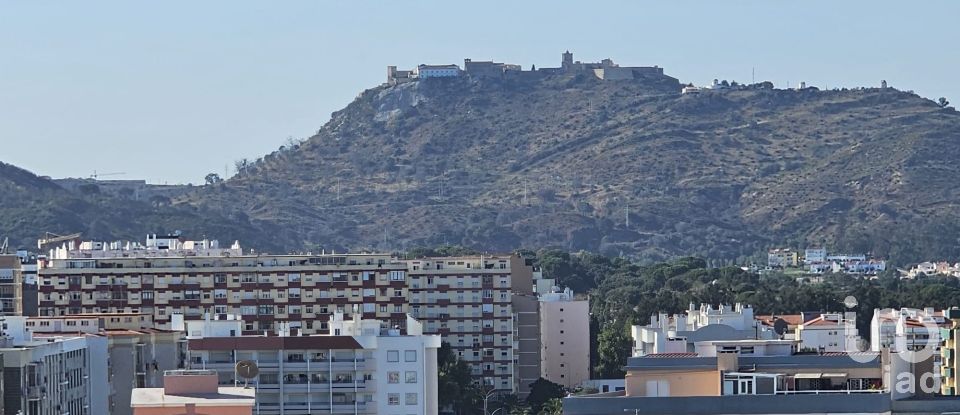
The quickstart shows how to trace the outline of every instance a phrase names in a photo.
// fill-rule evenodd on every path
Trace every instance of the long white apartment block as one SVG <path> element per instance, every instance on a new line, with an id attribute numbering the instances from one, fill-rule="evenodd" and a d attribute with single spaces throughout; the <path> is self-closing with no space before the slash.
<path id="1" fill-rule="evenodd" d="M 533 294 L 533 268 L 524 258 L 513 255 L 474 255 L 457 257 L 405 258 L 376 253 L 340 254 L 329 252 L 280 255 L 244 252 L 237 243 L 224 248 L 215 240 L 189 241 L 177 236 L 149 236 L 145 242 L 120 242 L 68 241 L 53 250 L 39 263 L 39 316 L 55 316 L 98 313 L 141 313 L 151 315 L 157 328 L 170 329 L 174 318 L 181 315 L 185 321 L 201 320 L 205 314 L 224 319 L 229 315 L 239 315 L 241 334 L 254 335 L 272 332 L 281 326 L 289 328 L 292 334 L 329 334 L 332 315 L 338 312 L 349 314 L 354 310 L 364 319 L 375 319 L 390 327 L 398 326 L 404 331 L 408 313 L 423 323 L 424 333 L 442 335 L 458 357 L 467 362 L 478 381 L 505 392 L 516 393 L 520 383 L 515 373 L 517 343 L 512 298 L 515 293 Z"/>

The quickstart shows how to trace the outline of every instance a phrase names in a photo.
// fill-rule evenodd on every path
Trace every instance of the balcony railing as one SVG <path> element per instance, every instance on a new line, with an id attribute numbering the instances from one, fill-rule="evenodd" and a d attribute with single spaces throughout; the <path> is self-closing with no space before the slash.
<path id="1" fill-rule="evenodd" d="M 827 394 L 831 395 L 842 394 L 858 394 L 881 393 L 889 393 L 889 390 L 875 389 L 848 389 L 846 390 L 781 390 L 774 393 L 777 395 L 814 395 Z"/>

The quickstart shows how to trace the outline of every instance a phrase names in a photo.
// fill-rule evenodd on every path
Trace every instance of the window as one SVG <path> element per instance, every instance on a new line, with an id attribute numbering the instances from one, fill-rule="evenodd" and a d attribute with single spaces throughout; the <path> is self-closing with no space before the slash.
<path id="1" fill-rule="evenodd" d="M 406 393 L 405 396 L 405 404 L 408 405 L 417 405 L 418 397 L 417 398 L 417 393 Z"/>
<path id="2" fill-rule="evenodd" d="M 400 397 L 399 393 L 388 393 L 388 405 L 400 405 L 399 401 Z"/>
<path id="3" fill-rule="evenodd" d="M 387 361 L 390 362 L 399 362 L 399 351 L 395 350 L 390 350 L 388 351 L 387 352 Z"/>
<path id="4" fill-rule="evenodd" d="M 388 372 L 388 383 L 394 384 L 399 383 L 400 376 L 399 372 Z"/>
<path id="5" fill-rule="evenodd" d="M 405 271 L 389 271 L 389 276 L 391 281 L 403 281 L 405 278 Z"/>
<path id="6" fill-rule="evenodd" d="M 406 350 L 405 353 L 405 357 L 404 361 L 407 362 L 416 362 L 417 360 L 417 354 L 416 350 Z"/>
<path id="7" fill-rule="evenodd" d="M 417 383 L 417 372 L 415 371 L 406 371 L 405 374 L 405 383 Z"/>

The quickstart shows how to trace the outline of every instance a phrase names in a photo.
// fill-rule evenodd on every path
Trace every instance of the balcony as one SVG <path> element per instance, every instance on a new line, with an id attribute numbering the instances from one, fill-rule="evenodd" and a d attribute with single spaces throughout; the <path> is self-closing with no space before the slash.
<path id="1" fill-rule="evenodd" d="M 32 401 L 39 400 L 43 399 L 46 394 L 45 391 L 45 387 L 39 386 L 31 386 L 27 388 L 27 398 Z"/>
<path id="2" fill-rule="evenodd" d="M 334 389 L 343 388 L 348 388 L 352 389 L 356 387 L 357 388 L 365 388 L 365 381 L 362 379 L 339 379 L 341 380 L 334 379 L 330 384 Z"/>
<path id="3" fill-rule="evenodd" d="M 310 381 L 310 377 L 305 374 L 299 374 L 297 375 L 286 375 L 283 380 L 285 385 L 292 385 L 303 384 L 303 385 L 311 383 Z"/>

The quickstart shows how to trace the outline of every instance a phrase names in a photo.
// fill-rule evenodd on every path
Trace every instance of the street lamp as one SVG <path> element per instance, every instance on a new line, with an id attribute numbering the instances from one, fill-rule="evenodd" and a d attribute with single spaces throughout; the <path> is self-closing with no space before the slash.
<path id="1" fill-rule="evenodd" d="M 498 391 L 495 389 L 491 390 L 485 394 L 483 401 L 483 414 L 486 415 L 490 415 L 492 414 L 488 414 L 487 410 L 488 406 L 488 399 L 496 393 Z"/>

